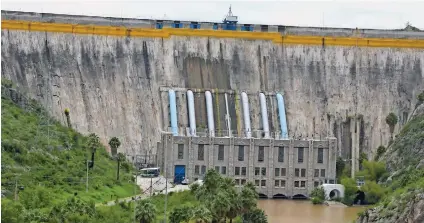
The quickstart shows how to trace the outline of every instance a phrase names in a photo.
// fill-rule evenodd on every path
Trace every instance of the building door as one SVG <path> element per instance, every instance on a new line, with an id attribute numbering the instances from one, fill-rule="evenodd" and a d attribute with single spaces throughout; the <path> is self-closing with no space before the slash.
<path id="1" fill-rule="evenodd" d="M 174 180 L 174 184 L 181 184 L 181 183 L 183 180 L 185 176 L 185 165 L 175 165 Z"/>

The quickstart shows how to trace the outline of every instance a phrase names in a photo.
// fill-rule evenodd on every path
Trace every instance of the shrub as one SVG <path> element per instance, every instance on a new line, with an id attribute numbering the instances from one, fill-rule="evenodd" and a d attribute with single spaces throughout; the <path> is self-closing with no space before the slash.
<path id="1" fill-rule="evenodd" d="M 324 188 L 320 186 L 321 187 L 314 188 L 311 192 L 310 196 L 312 197 L 312 203 L 317 204 L 322 204 L 324 201 L 326 197 L 325 196 L 325 192 Z"/>

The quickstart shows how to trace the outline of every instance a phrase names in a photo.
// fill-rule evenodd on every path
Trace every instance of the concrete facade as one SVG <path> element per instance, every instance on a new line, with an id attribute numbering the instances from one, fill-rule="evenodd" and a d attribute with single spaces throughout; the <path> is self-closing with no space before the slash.
<path id="1" fill-rule="evenodd" d="M 164 175 L 171 180 L 175 178 L 175 165 L 185 166 L 185 177 L 192 182 L 198 179 L 202 179 L 207 170 L 212 168 L 217 170 L 223 175 L 233 178 L 238 186 L 249 182 L 253 182 L 257 187 L 259 195 L 269 197 L 267 198 L 278 197 L 308 196 L 311 191 L 319 185 L 326 183 L 334 183 L 336 176 L 336 138 L 329 138 L 322 140 L 277 140 L 273 139 L 202 137 L 172 136 L 168 133 L 163 133 L 161 142 L 158 149 L 158 161 Z"/>

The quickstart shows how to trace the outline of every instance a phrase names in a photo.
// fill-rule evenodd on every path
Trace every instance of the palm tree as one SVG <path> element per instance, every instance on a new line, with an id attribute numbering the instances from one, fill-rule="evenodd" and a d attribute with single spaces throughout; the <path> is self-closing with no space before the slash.
<path id="1" fill-rule="evenodd" d="M 155 206 L 150 200 L 146 199 L 145 199 L 137 202 L 136 211 L 136 219 L 141 223 L 152 223 L 155 219 L 157 210 Z"/>
<path id="2" fill-rule="evenodd" d="M 126 159 L 124 154 L 122 153 L 118 153 L 116 158 L 117 162 L 117 180 L 119 181 L 120 166 L 121 162 L 125 161 Z"/>
<path id="3" fill-rule="evenodd" d="M 117 137 L 112 137 L 109 142 L 109 146 L 111 147 L 111 152 L 112 156 L 116 156 L 118 147 L 122 144 L 121 143 Z"/>
<path id="4" fill-rule="evenodd" d="M 70 112 L 68 108 L 67 107 L 64 111 L 66 117 L 68 128 L 72 128 L 70 118 Z"/>
<path id="5" fill-rule="evenodd" d="M 211 212 L 204 206 L 197 206 L 193 211 L 192 217 L 191 220 L 193 220 L 197 223 L 206 223 L 211 222 L 213 217 Z"/>
<path id="6" fill-rule="evenodd" d="M 192 207 L 188 206 L 180 206 L 173 209 L 170 214 L 170 223 L 177 223 L 186 222 L 188 223 L 192 217 L 193 213 L 193 211 Z"/>
<path id="7" fill-rule="evenodd" d="M 90 168 L 93 168 L 94 166 L 94 155 L 97 149 L 100 145 L 100 141 L 98 136 L 94 133 L 91 133 L 88 137 L 88 147 L 90 150 L 92 155 L 91 160 Z"/>
<path id="8" fill-rule="evenodd" d="M 267 217 L 263 210 L 255 208 L 255 209 L 247 213 L 242 216 L 243 222 L 248 223 L 267 223 Z"/>
<path id="9" fill-rule="evenodd" d="M 393 140 L 393 136 L 394 128 L 398 121 L 398 117 L 393 113 L 390 113 L 386 118 L 386 123 L 389 125 L 390 129 L 391 137 Z"/>

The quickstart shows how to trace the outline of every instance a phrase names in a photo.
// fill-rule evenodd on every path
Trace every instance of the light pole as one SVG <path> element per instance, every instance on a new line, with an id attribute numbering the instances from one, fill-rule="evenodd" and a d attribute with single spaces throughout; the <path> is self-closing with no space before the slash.
<path id="1" fill-rule="evenodd" d="M 86 160 L 86 192 L 88 192 L 88 176 L 89 172 L 88 171 L 89 167 L 88 162 L 90 161 Z"/>

